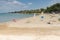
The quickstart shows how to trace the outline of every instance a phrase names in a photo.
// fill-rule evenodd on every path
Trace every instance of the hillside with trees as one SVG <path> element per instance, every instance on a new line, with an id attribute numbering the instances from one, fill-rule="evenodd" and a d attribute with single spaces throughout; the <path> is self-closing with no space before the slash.
<path id="1" fill-rule="evenodd" d="M 51 13 L 52 12 L 58 12 L 56 13 L 60 12 L 60 3 L 57 3 L 53 5 L 50 7 L 48 7 L 43 11 Z"/>
<path id="2" fill-rule="evenodd" d="M 45 10 L 44 8 L 32 10 L 24 10 L 12 12 L 13 13 L 41 13 L 42 11 L 46 13 L 50 13 L 55 12 L 56 13 L 60 13 L 60 3 L 56 3 L 56 4 L 51 5 L 53 6 L 47 7 Z"/>

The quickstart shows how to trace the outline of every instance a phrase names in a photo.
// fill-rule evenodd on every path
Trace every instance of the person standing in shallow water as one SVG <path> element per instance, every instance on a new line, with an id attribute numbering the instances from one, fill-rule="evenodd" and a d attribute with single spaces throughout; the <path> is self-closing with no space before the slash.
<path id="1" fill-rule="evenodd" d="M 33 17 L 34 17 L 35 20 L 36 14 L 35 12 Z"/>

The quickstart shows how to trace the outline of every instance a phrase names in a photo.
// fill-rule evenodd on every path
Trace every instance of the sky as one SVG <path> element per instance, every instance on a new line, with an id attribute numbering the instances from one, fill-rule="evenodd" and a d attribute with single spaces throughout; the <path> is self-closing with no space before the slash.
<path id="1" fill-rule="evenodd" d="M 15 11 L 26 10 L 35 9 L 46 8 L 48 6 L 50 6 L 56 3 L 60 3 L 60 0 L 0 0 L 0 13 L 10 12 Z"/>

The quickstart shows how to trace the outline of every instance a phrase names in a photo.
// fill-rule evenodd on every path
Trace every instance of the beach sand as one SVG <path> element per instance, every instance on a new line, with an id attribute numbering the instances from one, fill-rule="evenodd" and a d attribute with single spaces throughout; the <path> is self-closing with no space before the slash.
<path id="1" fill-rule="evenodd" d="M 3 40 L 60 40 L 60 28 L 18 28 L 12 27 L 14 28 L 10 27 L 11 28 L 7 27 L 9 28 L 0 29 L 0 39 Z"/>
<path id="2" fill-rule="evenodd" d="M 2 23 L 2 24 L 0 24 L 0 38 L 1 40 L 4 40 L 4 38 L 5 38 L 5 40 L 60 40 L 60 21 L 58 19 L 59 18 L 59 14 L 55 14 L 54 16 L 52 16 L 53 14 L 44 14 L 43 16 L 44 16 L 44 19 L 42 21 L 40 17 L 41 15 L 38 16 L 35 16 L 35 17 L 25 18 L 25 19 L 16 20 L 16 22 L 12 21 L 11 22 Z M 48 22 L 51 22 L 49 25 Z M 6 38 L 5 38 L 6 37 Z"/>

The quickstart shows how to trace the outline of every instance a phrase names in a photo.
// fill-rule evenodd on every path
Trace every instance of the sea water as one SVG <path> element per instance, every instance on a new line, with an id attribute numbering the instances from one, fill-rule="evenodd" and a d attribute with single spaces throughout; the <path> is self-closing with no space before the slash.
<path id="1" fill-rule="evenodd" d="M 32 14 L 28 14 L 16 13 L 0 13 L 0 23 L 3 22 L 11 21 L 11 20 L 15 19 L 19 19 L 31 17 L 34 15 Z"/>

